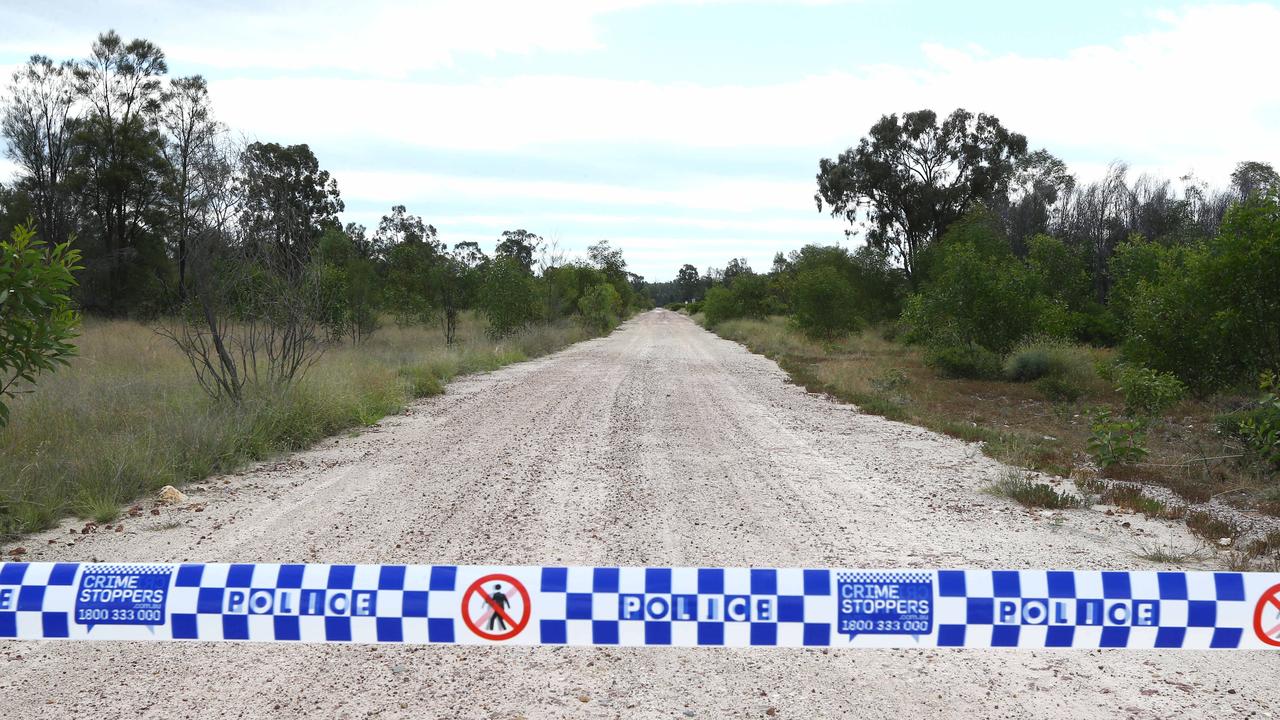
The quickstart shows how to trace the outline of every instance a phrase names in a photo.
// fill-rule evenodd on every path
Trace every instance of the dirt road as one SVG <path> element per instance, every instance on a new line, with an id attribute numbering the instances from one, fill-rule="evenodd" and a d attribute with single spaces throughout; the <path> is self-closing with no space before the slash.
<path id="1" fill-rule="evenodd" d="M 1082 510 L 1049 517 L 980 492 L 1001 469 L 971 445 L 856 411 L 788 384 L 776 364 L 705 332 L 680 315 L 656 310 L 629 322 L 608 338 L 582 343 L 555 355 L 453 383 L 447 392 L 371 429 L 238 476 L 209 480 L 190 492 L 205 510 L 175 509 L 123 521 L 124 531 L 74 536 L 64 527 L 24 541 L 32 560 L 402 562 L 406 563 L 761 566 L 1149 568 L 1135 554 L 1142 545 L 1193 545 L 1177 526 Z M 0 651 L 0 716 L 126 718 L 197 717 L 764 717 L 772 707 L 778 717 L 1267 717 L 1280 710 L 1280 656 L 1260 653 L 1029 651 L 823 651 L 819 650 L 498 648 L 2 642 Z"/>

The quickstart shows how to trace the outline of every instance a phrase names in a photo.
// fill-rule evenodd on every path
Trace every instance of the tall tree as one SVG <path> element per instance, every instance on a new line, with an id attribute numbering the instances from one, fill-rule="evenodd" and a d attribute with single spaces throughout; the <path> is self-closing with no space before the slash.
<path id="1" fill-rule="evenodd" d="M 865 221 L 866 237 L 871 245 L 891 251 L 914 286 L 920 281 L 915 264 L 920 252 L 973 204 L 1005 197 L 1018 162 L 1026 153 L 1026 137 L 1009 131 L 994 117 L 958 109 L 940 123 L 931 109 L 882 117 L 861 141 L 834 160 L 820 159 L 815 198 L 820 211 L 826 202 L 833 216 L 844 216 L 851 224 Z"/>
<path id="2" fill-rule="evenodd" d="M 1242 199 L 1246 199 L 1256 194 L 1262 194 L 1280 192 L 1280 176 L 1271 164 L 1257 161 L 1246 161 L 1238 164 L 1231 176 L 1232 186 L 1238 196 Z"/>
<path id="3" fill-rule="evenodd" d="M 254 142 L 245 148 L 241 163 L 240 192 L 242 197 L 241 228 L 249 242 L 261 252 L 273 252 L 282 257 L 293 257 L 305 263 L 322 232 L 338 223 L 337 216 L 344 208 L 336 182 L 327 171 L 321 169 L 315 156 L 307 144 L 284 146 L 275 143 Z"/>
<path id="4" fill-rule="evenodd" d="M 702 292 L 702 284 L 700 275 L 696 266 L 689 264 L 684 264 L 679 270 L 675 281 L 680 293 L 680 301 L 689 302 L 698 299 Z"/>
<path id="5" fill-rule="evenodd" d="M 500 258 L 505 257 L 514 259 L 527 273 L 532 271 L 534 256 L 541 248 L 543 244 L 543 240 L 540 236 L 523 229 L 503 231 L 500 242 L 496 245 L 495 255 Z"/>
<path id="6" fill-rule="evenodd" d="M 161 216 L 163 164 L 156 118 L 162 102 L 162 76 L 168 71 L 163 52 L 149 41 L 137 39 L 126 42 L 112 30 L 98 36 L 88 57 L 72 68 L 78 94 L 89 108 L 78 129 L 69 180 L 77 193 L 96 254 L 100 252 L 106 260 L 106 275 L 93 281 L 105 283 L 103 297 L 89 297 L 89 303 L 113 311 L 127 309 L 120 304 L 135 301 L 140 285 L 154 279 L 149 276 L 161 273 L 165 262 L 157 225 L 164 221 Z"/>
<path id="7" fill-rule="evenodd" d="M 17 187 L 31 198 L 39 235 L 56 244 L 65 242 L 72 232 L 66 176 L 77 120 L 74 114 L 76 97 L 72 62 L 55 63 L 46 56 L 34 55 L 13 73 L 10 94 L 0 121 L 0 130 L 6 141 L 6 156 L 16 163 L 20 170 Z"/>
<path id="8" fill-rule="evenodd" d="M 420 216 L 409 214 L 404 204 L 391 207 L 391 214 L 382 216 L 373 240 L 373 246 L 378 254 L 386 254 L 399 245 L 425 245 L 431 254 L 443 252 L 443 246 L 437 239 L 437 230 L 432 225 L 426 224 Z"/>
<path id="9" fill-rule="evenodd" d="M 167 196 L 170 218 L 169 232 L 171 251 L 177 266 L 177 291 L 179 299 L 186 299 L 188 254 L 192 236 L 210 198 L 210 194 L 219 190 L 209 172 L 209 164 L 219 162 L 217 142 L 221 127 L 213 120 L 206 81 L 200 76 L 171 79 L 160 117 L 160 123 L 166 136 L 163 152 L 167 167 Z"/>
<path id="10" fill-rule="evenodd" d="M 1028 249 L 1028 239 L 1036 235 L 1049 232 L 1053 219 L 1054 210 L 1060 202 L 1075 187 L 1075 178 L 1069 173 L 1065 162 L 1042 149 L 1027 154 L 1019 159 L 1010 187 L 1009 195 L 1005 198 L 993 198 L 993 209 L 1001 214 L 1012 248 L 1017 255 L 1024 256 Z"/>

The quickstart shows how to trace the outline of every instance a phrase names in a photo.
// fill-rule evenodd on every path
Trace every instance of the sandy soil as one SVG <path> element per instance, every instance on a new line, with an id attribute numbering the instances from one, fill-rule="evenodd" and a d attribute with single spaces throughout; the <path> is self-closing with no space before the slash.
<path id="1" fill-rule="evenodd" d="M 123 519 L 124 530 L 71 535 L 78 522 L 23 541 L 31 560 L 377 562 L 503 564 L 1151 568 L 1135 555 L 1142 546 L 1195 544 L 1178 526 L 1085 510 L 1056 514 L 1032 512 L 982 492 L 1001 470 L 975 446 L 872 416 L 790 385 L 774 363 L 703 331 L 682 316 L 656 310 L 629 322 L 609 337 L 580 344 L 555 355 L 452 383 L 447 392 L 371 429 L 232 477 L 211 479 L 191 491 L 193 506 Z M 0 642 L 0 716 L 20 718 L 86 716 L 101 718 L 220 717 L 816 717 L 1271 717 L 1280 707 L 1280 655 L 1260 653 L 1045 651 L 824 651 L 820 650 L 499 648 Z"/>

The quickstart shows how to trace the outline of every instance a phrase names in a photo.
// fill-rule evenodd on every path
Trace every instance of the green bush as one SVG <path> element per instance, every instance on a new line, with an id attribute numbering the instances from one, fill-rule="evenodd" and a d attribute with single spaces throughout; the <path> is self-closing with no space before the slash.
<path id="1" fill-rule="evenodd" d="M 1027 382 L 1043 378 L 1050 374 L 1051 364 L 1049 349 L 1043 346 L 1032 346 L 1013 352 L 1006 360 L 1004 366 L 1004 374 L 1007 379 L 1014 382 Z"/>
<path id="2" fill-rule="evenodd" d="M 1050 400 L 1059 401 L 1073 401 L 1081 397 L 1095 380 L 1092 357 L 1087 349 L 1052 338 L 1039 337 L 1023 341 L 1007 358 L 1004 365 L 1004 374 L 1007 379 L 1017 382 L 1035 381 L 1037 390 Z"/>
<path id="3" fill-rule="evenodd" d="M 711 328 L 720 323 L 737 317 L 736 310 L 732 294 L 729 289 L 721 285 L 717 285 L 708 289 L 702 303 L 702 308 L 707 326 Z"/>
<path id="4" fill-rule="evenodd" d="M 585 324 L 595 330 L 602 333 L 607 332 L 617 325 L 622 307 L 622 300 L 614 287 L 607 283 L 602 283 L 588 289 L 578 301 L 578 306 Z"/>
<path id="5" fill-rule="evenodd" d="M 537 319 L 539 308 L 539 289 L 535 279 L 519 261 L 510 257 L 502 257 L 493 261 L 487 270 L 479 298 L 479 306 L 489 323 L 488 332 L 492 338 L 501 338 L 510 336 Z"/>
<path id="6" fill-rule="evenodd" d="M 1245 443 L 1250 452 L 1261 462 L 1276 468 L 1280 468 L 1280 392 L 1280 380 L 1274 372 L 1268 371 L 1262 374 L 1260 381 L 1261 397 L 1252 411 L 1242 418 L 1238 423 L 1236 433 Z"/>
<path id="7" fill-rule="evenodd" d="M 1157 417 L 1181 400 L 1186 395 L 1186 388 L 1178 378 L 1170 373 L 1160 372 L 1139 366 L 1124 364 L 1117 368 L 1116 375 L 1117 388 L 1125 398 L 1127 412 L 1131 415 L 1143 417 Z"/>
<path id="8" fill-rule="evenodd" d="M 1142 431 L 1142 424 L 1135 420 L 1120 420 L 1113 418 L 1109 411 L 1102 410 L 1096 413 L 1091 424 L 1091 434 L 1086 445 L 1088 451 L 1100 468 L 1105 469 L 1118 464 L 1141 461 L 1149 454 L 1145 446 L 1145 435 Z"/>
<path id="9" fill-rule="evenodd" d="M 828 339 L 851 332 L 860 325 L 856 293 L 846 278 L 831 266 L 820 266 L 797 273 L 792 289 L 792 304 L 796 323 L 808 336 Z"/>
<path id="10" fill-rule="evenodd" d="M 953 378 L 982 379 L 990 379 L 1000 376 L 1000 362 L 997 355 L 980 346 L 945 345 L 927 348 L 925 355 L 925 363 L 944 377 Z"/>
<path id="11" fill-rule="evenodd" d="M 961 230 L 948 231 L 931 255 L 931 278 L 920 292 L 909 298 L 902 318 L 910 328 L 907 340 L 931 346 L 980 346 L 994 353 L 1003 354 L 1034 330 L 1038 306 L 1036 283 L 1024 265 L 1009 252 L 1007 242 L 1002 237 L 992 236 L 986 224 L 962 224 Z"/>
<path id="12" fill-rule="evenodd" d="M 728 320 L 743 318 L 762 319 L 773 311 L 774 301 L 770 294 L 769 278 L 749 272 L 734 276 L 730 283 L 716 285 L 708 289 L 701 308 L 704 313 L 707 326 L 712 327 Z"/>
<path id="13" fill-rule="evenodd" d="M 73 307 L 69 293 L 75 283 L 73 272 L 79 269 L 80 253 L 65 243 L 50 247 L 25 226 L 19 225 L 13 229 L 9 240 L 0 240 L 0 428 L 6 425 L 10 413 L 4 398 L 14 397 L 16 383 L 34 383 L 38 373 L 52 370 L 59 364 L 66 365 L 68 358 L 77 353 L 71 341 L 78 333 L 80 317 Z"/>
<path id="14" fill-rule="evenodd" d="M 1242 382 L 1267 369 L 1280 367 L 1280 292 L 1275 291 L 1280 273 L 1280 202 L 1275 198 L 1253 197 L 1229 210 L 1218 236 L 1196 245 L 1166 249 L 1150 246 L 1124 254 L 1124 261 L 1133 266 L 1128 272 L 1139 280 L 1122 282 L 1121 319 L 1129 329 L 1123 352 L 1128 360 L 1164 372 L 1176 374 L 1191 389 L 1201 395 Z"/>

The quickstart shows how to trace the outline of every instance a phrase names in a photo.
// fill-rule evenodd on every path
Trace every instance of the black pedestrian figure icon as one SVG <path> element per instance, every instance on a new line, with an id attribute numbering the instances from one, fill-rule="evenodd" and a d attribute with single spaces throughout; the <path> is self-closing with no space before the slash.
<path id="1" fill-rule="evenodd" d="M 508 626 L 503 618 L 501 611 L 510 608 L 510 602 L 505 594 L 501 590 L 502 586 L 500 583 L 495 585 L 494 591 L 490 597 L 489 602 L 492 610 L 494 611 L 489 620 L 487 627 L 488 631 L 493 631 L 495 624 L 499 625 L 501 630 L 508 630 Z"/>

